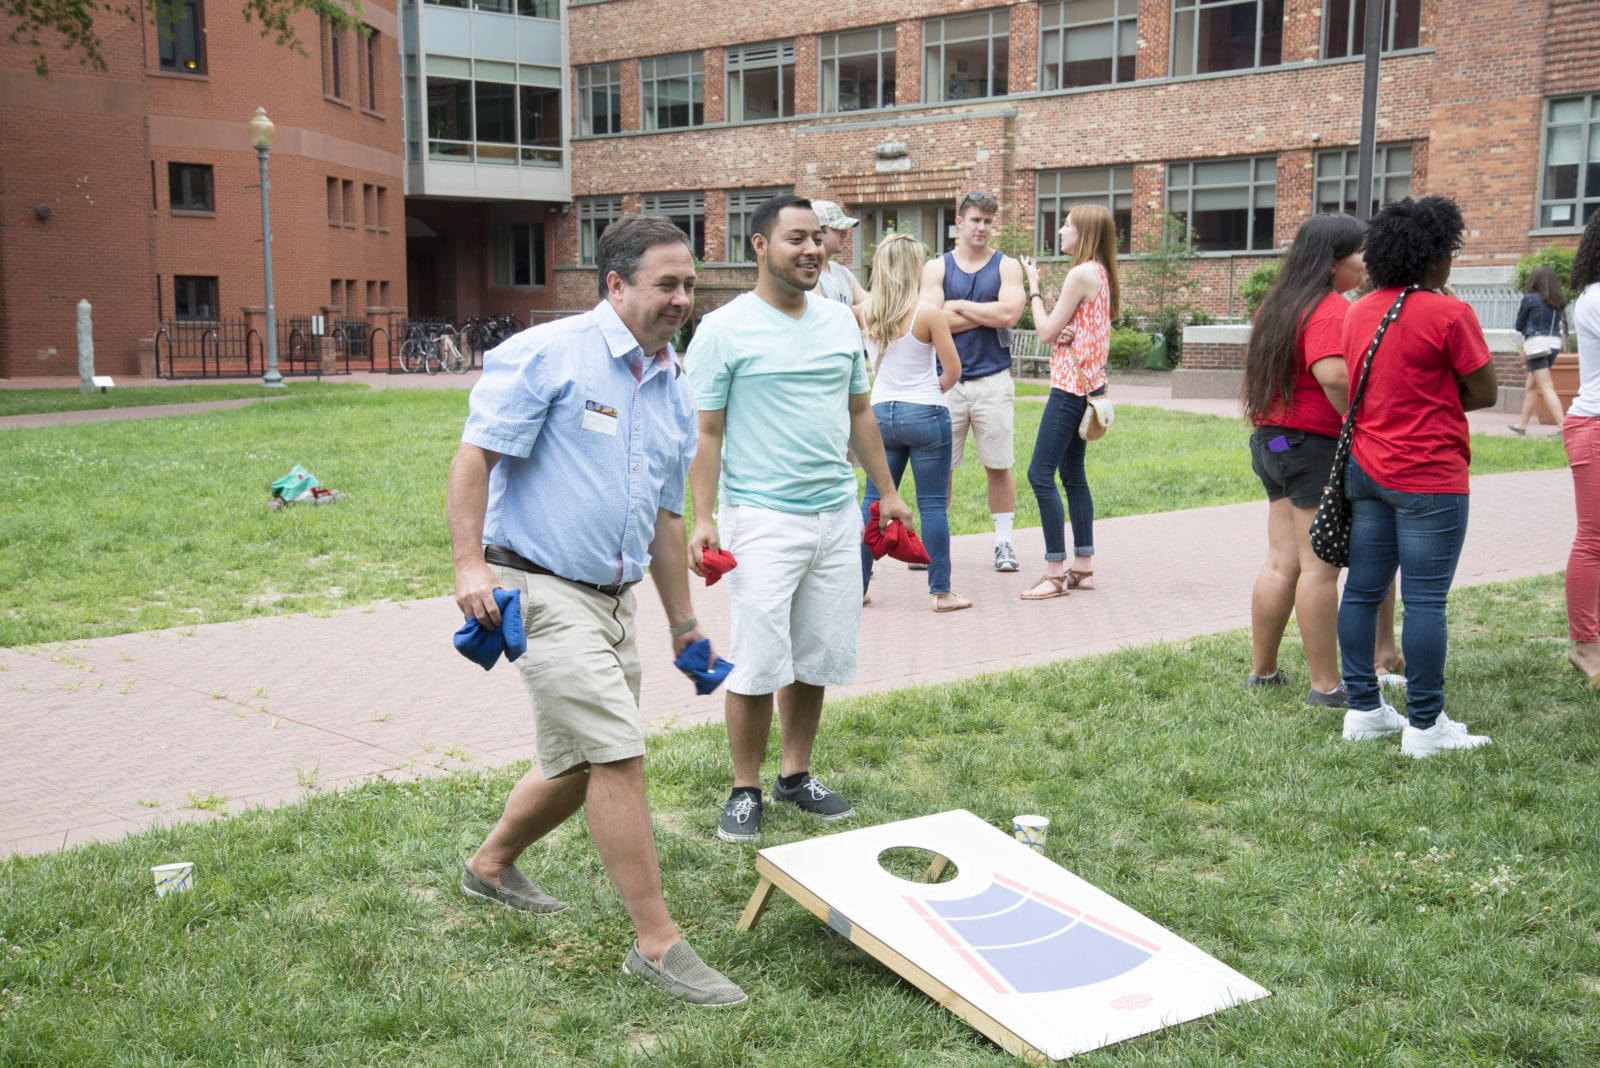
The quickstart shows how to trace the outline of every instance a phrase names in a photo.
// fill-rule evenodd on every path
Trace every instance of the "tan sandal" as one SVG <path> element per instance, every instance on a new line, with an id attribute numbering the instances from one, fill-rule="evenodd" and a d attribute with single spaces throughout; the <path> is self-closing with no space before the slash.
<path id="1" fill-rule="evenodd" d="M 1066 573 L 1066 587 L 1070 590 L 1092 591 L 1096 588 L 1092 584 L 1086 585 L 1083 580 L 1091 578 L 1095 573 L 1091 570 L 1085 571 L 1073 569 L 1068 569 Z"/>
<path id="2" fill-rule="evenodd" d="M 973 604 L 971 600 L 949 593 L 932 596 L 934 613 L 941 613 L 953 612 L 971 608 Z M 945 603 L 941 604 L 942 599 Z"/>
<path id="3" fill-rule="evenodd" d="M 1022 600 L 1035 601 L 1068 596 L 1068 591 L 1066 587 L 1068 575 L 1054 576 L 1046 574 L 1027 590 L 1023 591 L 1020 596 Z M 1052 588 L 1049 592 L 1038 594 L 1030 593 L 1034 588 L 1048 583 Z"/>

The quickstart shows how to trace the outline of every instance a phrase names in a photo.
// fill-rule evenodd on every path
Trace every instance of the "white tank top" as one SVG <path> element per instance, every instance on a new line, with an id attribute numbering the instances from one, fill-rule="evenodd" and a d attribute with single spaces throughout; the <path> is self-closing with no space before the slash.
<path id="1" fill-rule="evenodd" d="M 889 345 L 879 363 L 876 342 L 869 338 L 865 342 L 869 365 L 877 368 L 871 400 L 873 405 L 893 401 L 948 407 L 939 385 L 936 350 L 933 343 L 918 341 L 909 328 L 906 333 Z"/>

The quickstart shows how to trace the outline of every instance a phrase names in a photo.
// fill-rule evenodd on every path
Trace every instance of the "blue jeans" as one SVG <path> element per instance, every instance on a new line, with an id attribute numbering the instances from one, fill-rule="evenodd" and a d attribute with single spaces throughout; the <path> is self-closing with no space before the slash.
<path id="1" fill-rule="evenodd" d="M 1055 488 L 1055 479 L 1058 473 L 1066 495 L 1072 530 L 1075 556 L 1094 556 L 1093 531 L 1094 504 L 1085 473 L 1086 442 L 1078 436 L 1078 428 L 1087 405 L 1086 398 L 1052 387 L 1048 395 L 1027 474 L 1028 481 L 1037 499 L 1048 561 L 1061 561 L 1067 559 L 1062 501 Z"/>
<path id="2" fill-rule="evenodd" d="M 1344 491 L 1352 506 L 1351 560 L 1338 615 L 1338 635 L 1350 708 L 1367 711 L 1382 705 L 1373 660 L 1378 610 L 1399 567 L 1404 611 L 1402 650 L 1406 666 L 1409 723 L 1416 728 L 1430 728 L 1442 710 L 1447 639 L 1446 600 L 1463 545 L 1468 519 L 1467 494 L 1421 494 L 1392 491 L 1376 483 L 1352 457 L 1347 468 Z"/>
<path id="3" fill-rule="evenodd" d="M 882 438 L 890 472 L 897 490 L 909 461 L 914 475 L 921 528 L 919 532 L 931 559 L 928 571 L 929 592 L 935 596 L 950 592 L 950 538 L 947 511 L 947 498 L 952 448 L 951 420 L 948 409 L 942 406 L 891 401 L 873 405 Z M 868 477 L 862 507 L 863 522 L 869 522 L 869 506 L 880 499 L 880 491 Z M 864 544 L 861 553 L 864 591 L 870 583 L 874 560 Z"/>

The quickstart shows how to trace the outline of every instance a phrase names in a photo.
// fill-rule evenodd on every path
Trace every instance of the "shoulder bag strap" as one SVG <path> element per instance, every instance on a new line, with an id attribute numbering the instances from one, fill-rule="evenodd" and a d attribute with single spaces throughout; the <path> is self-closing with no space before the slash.
<path id="1" fill-rule="evenodd" d="M 1365 390 L 1373 358 L 1388 328 L 1396 319 L 1406 298 L 1418 290 L 1420 286 L 1411 286 L 1402 290 L 1391 307 L 1381 320 L 1365 355 L 1360 376 L 1355 389 L 1352 393 L 1346 415 L 1337 444 L 1329 478 L 1339 478 L 1346 464 L 1350 453 L 1356 414 Z"/>

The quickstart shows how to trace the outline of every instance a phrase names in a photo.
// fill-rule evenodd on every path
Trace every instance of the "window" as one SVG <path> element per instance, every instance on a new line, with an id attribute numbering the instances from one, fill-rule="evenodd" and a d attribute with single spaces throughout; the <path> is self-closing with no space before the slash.
<path id="1" fill-rule="evenodd" d="M 348 228 L 354 228 L 356 224 L 355 186 L 354 180 L 343 180 L 341 184 L 342 190 L 342 213 L 343 225 Z"/>
<path id="2" fill-rule="evenodd" d="M 339 179 L 330 176 L 326 180 L 328 221 L 331 226 L 338 226 L 342 224 L 342 198 Z"/>
<path id="3" fill-rule="evenodd" d="M 493 259 L 492 285 L 496 287 L 526 287 L 545 285 L 545 251 L 543 225 L 536 223 L 513 223 L 509 224 L 496 224 L 491 227 L 491 242 Z"/>
<path id="4" fill-rule="evenodd" d="M 726 261 L 734 263 L 754 263 L 754 254 L 749 239 L 751 234 L 750 223 L 755 210 L 761 203 L 779 194 L 793 192 L 790 187 L 730 190 L 726 195 L 727 207 L 727 238 Z"/>
<path id="5" fill-rule="evenodd" d="M 684 128 L 703 124 L 703 80 L 702 57 L 698 52 L 650 58 L 640 60 L 643 128 L 649 130 Z"/>
<path id="6" fill-rule="evenodd" d="M 1284 0 L 1173 0 L 1173 45 L 1172 70 L 1174 77 L 1276 65 L 1281 61 Z"/>
<path id="7" fill-rule="evenodd" d="M 794 112 L 795 82 L 795 49 L 792 41 L 729 47 L 725 54 L 727 119 L 734 122 L 793 116 Z"/>
<path id="8" fill-rule="evenodd" d="M 504 14 L 515 14 L 520 16 L 555 20 L 559 18 L 559 0 L 473 0 L 425 0 L 438 6 L 466 9 L 471 6 L 481 11 Z"/>
<path id="9" fill-rule="evenodd" d="M 594 197 L 578 199 L 579 234 L 580 242 L 579 252 L 581 265 L 594 265 L 598 240 L 609 225 L 619 219 L 622 213 L 621 197 Z"/>
<path id="10" fill-rule="evenodd" d="M 1579 228 L 1600 208 L 1600 93 L 1550 100 L 1546 104 L 1544 152 L 1539 211 L 1539 226 L 1549 228 Z"/>
<path id="11" fill-rule="evenodd" d="M 825 113 L 853 111 L 893 106 L 895 101 L 896 55 L 896 30 L 892 26 L 823 35 L 819 42 L 821 111 Z"/>
<path id="12" fill-rule="evenodd" d="M 1366 0 L 1326 0 L 1323 24 L 1324 39 L 1323 56 L 1329 59 L 1363 55 L 1365 50 Z M 1421 0 L 1385 0 L 1383 19 L 1383 51 L 1417 48 L 1420 42 Z"/>
<path id="13" fill-rule="evenodd" d="M 700 193 L 671 193 L 667 194 L 646 194 L 642 200 L 642 212 L 647 215 L 665 216 L 689 236 L 695 259 L 703 262 L 705 258 L 704 195 Z"/>
<path id="14" fill-rule="evenodd" d="M 1005 95 L 1008 91 L 1009 11 L 999 10 L 931 19 L 924 22 L 923 101 L 931 103 L 955 101 Z"/>
<path id="15" fill-rule="evenodd" d="M 377 226 L 380 230 L 387 231 L 388 227 L 387 216 L 387 187 L 377 186 L 376 193 Z"/>
<path id="16" fill-rule="evenodd" d="M 345 98 L 344 42 L 345 32 L 325 14 L 321 16 L 321 34 L 323 50 L 323 63 L 322 67 L 324 95 L 341 100 Z"/>
<path id="17" fill-rule="evenodd" d="M 366 282 L 366 307 L 371 308 L 376 306 L 378 302 L 378 283 L 374 280 L 370 280 Z"/>
<path id="18" fill-rule="evenodd" d="M 328 307 L 328 311 L 336 311 L 342 302 L 343 284 L 342 280 L 336 278 L 331 280 L 330 285 L 330 299 Z"/>
<path id="19" fill-rule="evenodd" d="M 174 276 L 174 318 L 179 321 L 215 321 L 218 317 L 218 278 L 214 276 Z"/>
<path id="20" fill-rule="evenodd" d="M 1056 235 L 1071 208 L 1085 204 L 1099 204 L 1112 212 L 1117 232 L 1118 252 L 1125 254 L 1129 252 L 1133 196 L 1133 167 L 1120 166 L 1048 171 L 1042 171 L 1037 174 L 1036 215 L 1037 254 L 1051 256 L 1059 254 Z"/>
<path id="21" fill-rule="evenodd" d="M 205 70 L 203 47 L 203 24 L 200 0 L 176 0 L 170 5 L 157 8 L 160 16 L 157 23 L 160 70 L 192 74 L 203 74 Z"/>
<path id="22" fill-rule="evenodd" d="M 1315 157 L 1315 185 L 1314 208 L 1317 212 L 1345 212 L 1358 215 L 1357 194 L 1359 150 L 1355 148 L 1320 150 Z M 1409 145 L 1381 145 L 1376 147 L 1374 162 L 1373 200 L 1366 217 L 1374 216 L 1382 205 L 1409 196 L 1412 162 L 1412 151 Z"/>
<path id="23" fill-rule="evenodd" d="M 1239 251 L 1272 249 L 1274 245 L 1276 159 L 1269 157 L 1169 164 L 1167 180 L 1167 211 L 1184 218 L 1195 235 L 1195 247 L 1202 251 Z"/>
<path id="24" fill-rule="evenodd" d="M 380 52 L 378 47 L 379 33 L 369 28 L 364 36 L 365 68 L 365 77 L 363 85 L 365 96 L 363 107 L 370 111 L 378 112 L 378 66 L 380 59 Z"/>
<path id="25" fill-rule="evenodd" d="M 346 318 L 353 318 L 356 313 L 358 285 L 357 280 L 347 279 L 345 283 L 345 297 L 344 304 Z"/>
<path id="26" fill-rule="evenodd" d="M 1056 0 L 1040 4 L 1040 90 L 1051 90 L 1134 81 L 1135 76 L 1136 20 L 1138 0 Z"/>
<path id="27" fill-rule="evenodd" d="M 387 280 L 380 280 L 379 285 L 379 296 L 380 306 L 384 307 L 388 307 L 390 302 L 390 282 Z"/>
<path id="28" fill-rule="evenodd" d="M 377 229 L 376 216 L 376 187 L 368 183 L 363 183 L 363 202 L 364 224 L 366 229 L 373 230 Z"/>
<path id="29" fill-rule="evenodd" d="M 432 159 L 488 164 L 560 167 L 562 163 L 560 68 L 431 55 L 427 57 L 428 156 Z"/>
<path id="30" fill-rule="evenodd" d="M 621 131 L 621 93 L 620 62 L 611 62 L 578 67 L 576 74 L 579 103 L 578 131 L 580 135 L 596 135 L 616 133 Z"/>
<path id="31" fill-rule="evenodd" d="M 214 210 L 213 189 L 213 168 L 209 165 L 174 163 L 168 163 L 170 205 L 173 211 L 210 212 Z"/>

